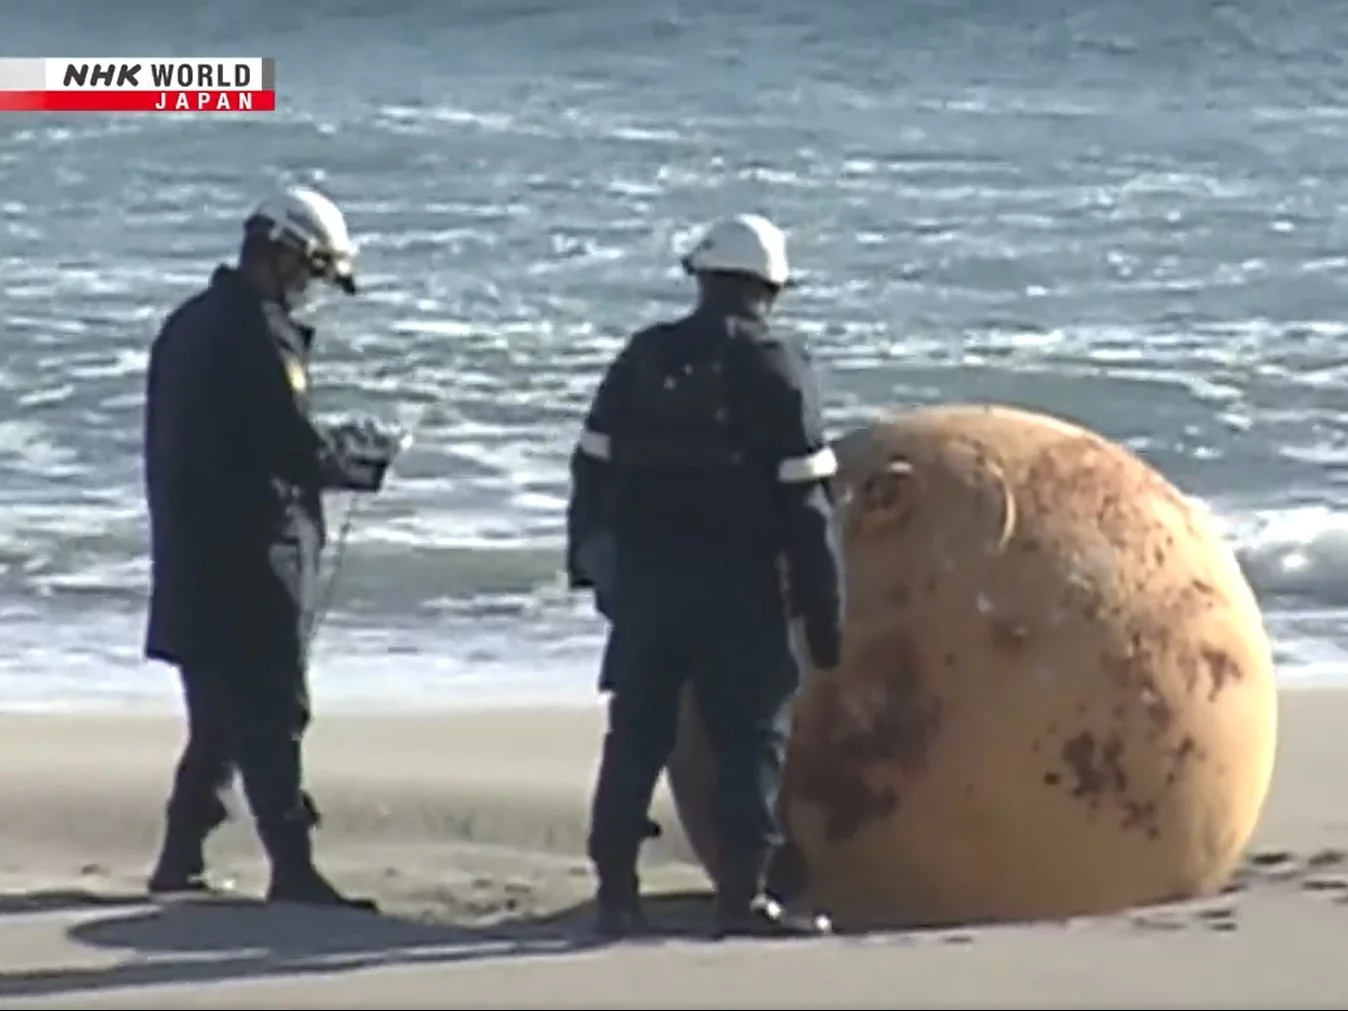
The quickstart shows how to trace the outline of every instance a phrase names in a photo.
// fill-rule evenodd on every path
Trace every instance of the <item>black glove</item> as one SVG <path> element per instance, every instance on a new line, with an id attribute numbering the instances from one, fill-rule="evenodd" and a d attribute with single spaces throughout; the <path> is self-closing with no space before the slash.
<path id="1" fill-rule="evenodd" d="M 805 637 L 811 661 L 815 668 L 825 672 L 835 671 L 840 665 L 842 650 L 842 630 L 834 620 L 818 620 L 807 615 L 804 624 Z"/>
<path id="2" fill-rule="evenodd" d="M 575 553 L 576 566 L 585 583 L 594 590 L 597 610 L 605 617 L 612 619 L 612 600 L 616 575 L 616 544 L 611 534 L 601 532 L 587 536 L 578 546 Z"/>

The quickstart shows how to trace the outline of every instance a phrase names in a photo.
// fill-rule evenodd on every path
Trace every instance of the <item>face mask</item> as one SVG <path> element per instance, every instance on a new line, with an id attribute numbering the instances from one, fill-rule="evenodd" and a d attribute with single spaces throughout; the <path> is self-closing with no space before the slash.
<path id="1" fill-rule="evenodd" d="M 279 291 L 276 301 L 289 312 L 300 312 L 308 307 L 310 300 L 310 294 L 313 286 L 310 279 L 301 275 L 290 275 L 290 271 L 284 269 L 280 260 L 273 259 L 271 263 L 271 275 L 275 286 Z"/>

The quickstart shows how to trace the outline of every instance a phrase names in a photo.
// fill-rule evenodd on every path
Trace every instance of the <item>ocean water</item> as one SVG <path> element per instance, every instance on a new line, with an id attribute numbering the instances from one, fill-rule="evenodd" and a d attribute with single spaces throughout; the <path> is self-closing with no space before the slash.
<path id="1" fill-rule="evenodd" d="M 1328 0 L 968 3 L 955 0 L 687 0 L 634 4 L 605 0 L 330 0 L 290 5 L 242 0 L 218 10 L 61 0 L 42 8 L 0 0 L 4 55 L 264 55 L 277 57 L 282 111 L 252 118 L 6 117 L 0 120 L 0 390 L 11 405 L 0 423 L 0 707 L 167 703 L 173 682 L 139 658 L 146 571 L 138 448 L 143 362 L 159 318 L 233 252 L 242 212 L 281 181 L 316 181 L 342 202 L 361 241 L 368 296 L 319 307 L 319 409 L 419 419 L 419 438 L 386 494 L 356 514 L 315 664 L 322 707 L 590 698 L 602 626 L 558 578 L 568 450 L 600 369 L 630 329 L 687 305 L 691 293 L 674 260 L 696 226 L 731 210 L 765 211 L 786 225 L 807 283 L 783 307 L 783 322 L 808 341 L 825 381 L 831 423 L 840 430 L 887 406 L 967 399 L 1017 402 L 1067 414 L 1133 447 L 1221 516 L 1265 605 L 1286 681 L 1341 677 L 1348 664 L 1348 342 L 1348 19 Z"/>

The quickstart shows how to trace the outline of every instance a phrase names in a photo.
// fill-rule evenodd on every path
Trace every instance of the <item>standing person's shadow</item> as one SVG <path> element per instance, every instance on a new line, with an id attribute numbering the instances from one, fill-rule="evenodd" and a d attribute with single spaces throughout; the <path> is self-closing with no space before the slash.
<path id="1" fill-rule="evenodd" d="M 181 900 L 152 905 L 143 895 L 102 896 L 79 892 L 51 892 L 0 898 L 0 916 L 7 912 L 71 912 L 116 908 L 119 913 L 83 919 L 65 931 L 71 940 L 85 947 L 126 952 L 127 961 L 112 966 L 47 968 L 0 974 L 0 998 L 53 996 L 130 987 L 235 981 L 272 976 L 322 974 L 397 965 L 446 964 L 492 959 L 565 955 L 601 946 L 593 931 L 593 903 L 588 901 L 547 916 L 518 918 L 483 928 L 456 927 L 354 911 L 308 908 L 232 898 Z M 650 935 L 651 942 L 704 936 L 709 916 L 711 897 L 701 892 L 657 895 L 648 902 L 652 920 L 660 929 Z"/>

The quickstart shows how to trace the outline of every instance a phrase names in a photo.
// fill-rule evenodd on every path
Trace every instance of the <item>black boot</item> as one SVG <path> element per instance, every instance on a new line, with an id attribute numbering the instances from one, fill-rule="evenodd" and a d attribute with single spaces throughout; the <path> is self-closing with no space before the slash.
<path id="1" fill-rule="evenodd" d="M 660 836 L 660 826 L 648 817 L 651 800 L 660 770 L 660 756 L 652 756 L 645 744 L 651 734 L 638 732 L 619 718 L 619 703 L 625 696 L 616 693 L 610 708 L 610 729 L 604 740 L 603 753 L 592 799 L 587 853 L 599 879 L 596 900 L 596 929 L 599 935 L 612 940 L 646 930 L 640 899 L 637 869 L 643 841 Z"/>
<path id="2" fill-rule="evenodd" d="M 601 938 L 615 940 L 645 932 L 647 925 L 641 901 L 638 875 L 630 869 L 623 870 L 599 869 L 599 884 L 596 896 L 596 912 L 595 931 Z"/>
<path id="3" fill-rule="evenodd" d="M 260 831 L 271 863 L 271 879 L 266 898 L 268 902 L 280 902 L 329 907 L 338 907 L 377 913 L 378 907 L 373 899 L 350 897 L 338 890 L 317 868 L 313 860 L 310 826 L 305 820 L 286 821 L 274 829 Z"/>
<path id="4" fill-rule="evenodd" d="M 182 893 L 201 893 L 215 890 L 205 873 L 204 843 L 211 831 L 228 818 L 228 810 L 221 804 L 205 819 L 192 819 L 170 809 L 167 816 L 165 832 L 159 855 L 148 881 L 148 892 L 155 895 Z"/>
<path id="5" fill-rule="evenodd" d="M 762 893 L 768 855 L 739 856 L 726 860 L 715 900 L 713 938 L 720 939 L 735 937 L 756 937 L 771 938 L 819 936 L 832 932 L 828 921 L 821 917 L 802 919 L 789 916 L 781 904 Z"/>

